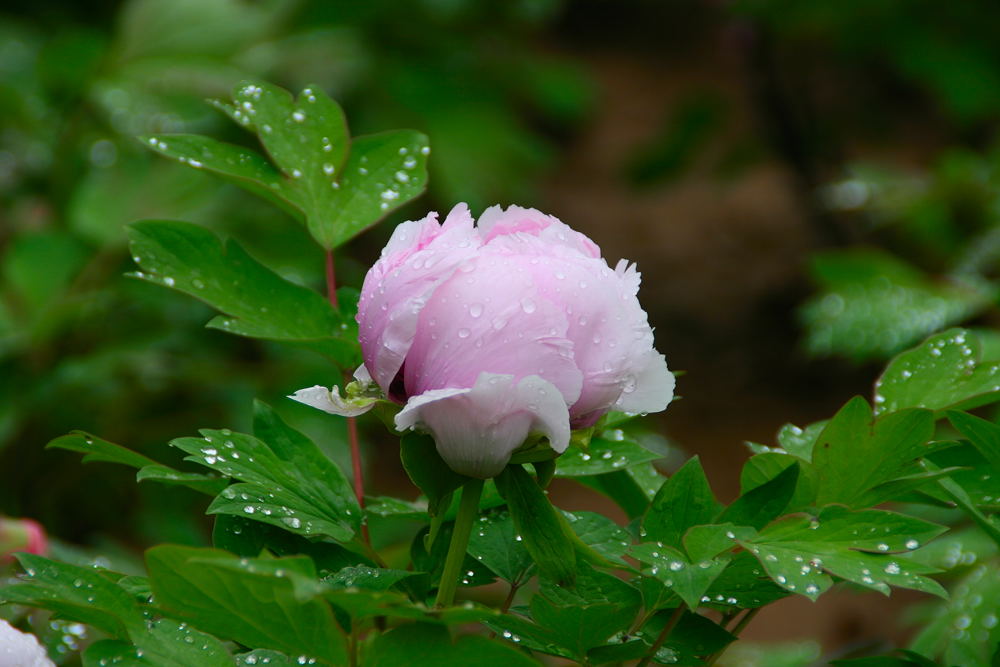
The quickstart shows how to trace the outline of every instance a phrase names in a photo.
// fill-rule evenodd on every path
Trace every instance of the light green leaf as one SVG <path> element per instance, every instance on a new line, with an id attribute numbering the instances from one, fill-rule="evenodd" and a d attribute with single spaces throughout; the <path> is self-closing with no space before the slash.
<path id="1" fill-rule="evenodd" d="M 920 407 L 938 411 L 950 409 L 968 409 L 995 401 L 1000 395 L 1000 362 L 982 359 L 980 342 L 975 334 L 963 329 L 953 329 L 930 337 L 916 348 L 904 352 L 893 359 L 875 385 L 875 401 L 877 414 L 897 411 L 909 407 Z"/>
<path id="2" fill-rule="evenodd" d="M 867 250 L 830 251 L 813 258 L 812 274 L 825 289 L 802 307 L 801 314 L 807 328 L 806 347 L 815 355 L 841 355 L 859 360 L 884 358 L 936 331 L 959 322 L 988 307 L 993 298 L 989 291 L 970 284 L 958 282 L 935 282 L 915 268 L 886 253 Z"/>
<path id="3" fill-rule="evenodd" d="M 632 540 L 628 532 L 606 516 L 593 512 L 564 512 L 563 514 L 569 522 L 570 526 L 582 542 L 590 547 L 608 561 L 621 565 L 627 565 L 623 557 L 627 552 Z"/>
<path id="4" fill-rule="evenodd" d="M 954 665 L 990 665 L 1000 638 L 1000 572 L 994 563 L 984 563 L 977 566 L 954 586 L 949 600 L 940 604 L 935 611 L 933 619 L 928 623 L 912 642 L 911 648 L 920 654 L 941 660 L 941 664 Z"/>
<path id="5" fill-rule="evenodd" d="M 711 559 L 738 546 L 737 540 L 747 540 L 756 535 L 756 530 L 746 525 L 737 526 L 731 523 L 714 524 L 693 526 L 686 533 L 683 539 L 684 549 L 691 561 L 697 562 Z"/>
<path id="6" fill-rule="evenodd" d="M 165 221 L 143 221 L 129 226 L 133 258 L 143 270 L 134 276 L 184 292 L 218 309 L 223 315 L 212 320 L 208 326 L 238 335 L 275 340 L 314 350 L 345 366 L 356 362 L 358 355 L 356 326 L 334 310 L 325 298 L 312 290 L 289 282 L 255 260 L 233 241 L 224 244 L 211 231 L 189 223 Z"/>

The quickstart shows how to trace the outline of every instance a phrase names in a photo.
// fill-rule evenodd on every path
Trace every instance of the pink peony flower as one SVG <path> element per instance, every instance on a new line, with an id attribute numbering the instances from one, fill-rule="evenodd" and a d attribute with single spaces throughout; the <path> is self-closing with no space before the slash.
<path id="1" fill-rule="evenodd" d="M 49 659 L 45 650 L 34 636 L 20 631 L 10 625 L 0 618 L 0 665 L 7 667 L 54 667 L 54 662 Z"/>
<path id="2" fill-rule="evenodd" d="M 364 281 L 358 316 L 364 365 L 355 376 L 363 383 L 373 379 L 389 399 L 404 406 L 394 419 L 399 430 L 418 427 L 430 431 L 444 460 L 459 473 L 484 478 L 497 475 L 532 432 L 546 436 L 556 453 L 566 450 L 572 429 L 591 426 L 608 411 L 653 412 L 664 410 L 673 397 L 674 381 L 663 356 L 653 348 L 653 332 L 636 297 L 641 277 L 624 259 L 610 269 L 596 244 L 557 219 L 533 209 L 491 207 L 474 223 L 466 204 L 458 204 L 440 225 L 435 214 L 399 225 Z M 372 398 L 342 399 L 338 391 L 315 387 L 295 393 L 296 399 L 335 414 L 356 414 L 371 407 Z"/>

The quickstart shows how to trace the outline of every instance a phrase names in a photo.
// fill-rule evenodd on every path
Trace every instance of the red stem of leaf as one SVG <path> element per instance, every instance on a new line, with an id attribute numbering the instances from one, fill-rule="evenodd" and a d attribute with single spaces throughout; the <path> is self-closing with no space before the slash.
<path id="1" fill-rule="evenodd" d="M 361 462 L 360 447 L 357 426 L 355 418 L 347 418 L 347 429 L 353 469 L 354 488 L 359 506 L 364 510 L 364 486 Z M 336 288 L 334 257 L 332 250 L 327 250 L 325 254 L 325 270 L 328 300 L 334 308 L 338 308 L 338 302 Z M 370 539 L 367 524 L 362 523 L 362 533 L 365 543 L 370 544 Z"/>

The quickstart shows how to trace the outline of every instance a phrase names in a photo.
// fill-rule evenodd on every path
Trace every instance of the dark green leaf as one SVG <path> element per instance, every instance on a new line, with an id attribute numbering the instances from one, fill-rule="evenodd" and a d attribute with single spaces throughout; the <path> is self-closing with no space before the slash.
<path id="1" fill-rule="evenodd" d="M 568 528 L 566 520 L 558 514 L 543 491 L 521 466 L 512 465 L 507 467 L 495 480 L 499 491 L 506 501 L 517 532 L 523 539 L 524 545 L 541 572 L 546 576 L 560 583 L 572 583 L 576 573 L 576 561 L 575 534 Z"/>
<path id="2" fill-rule="evenodd" d="M 660 459 L 661 455 L 643 448 L 636 440 L 630 438 L 620 429 L 611 429 L 600 436 L 591 438 L 590 442 L 585 446 L 579 443 L 572 444 L 556 461 L 556 477 L 575 477 L 596 475 L 608 473 Z"/>
<path id="3" fill-rule="evenodd" d="M 712 492 L 698 458 L 693 457 L 660 487 L 642 521 L 643 537 L 646 541 L 662 542 L 679 548 L 684 534 L 691 526 L 712 523 L 719 511 L 720 507 Z"/>
<path id="4" fill-rule="evenodd" d="M 263 666 L 272 667 L 298 667 L 299 663 L 294 659 L 283 653 L 277 651 L 266 649 L 257 649 L 236 656 L 236 666 L 241 667 Z"/>
<path id="5" fill-rule="evenodd" d="M 120 464 L 139 469 L 149 465 L 157 465 L 157 462 L 143 455 L 85 432 L 81 431 L 74 431 L 69 434 L 56 438 L 47 444 L 45 448 L 55 448 L 84 453 L 83 463 L 106 462 Z"/>
<path id="6" fill-rule="evenodd" d="M 655 654 L 654 661 L 660 664 L 702 664 L 699 658 L 704 658 L 724 648 L 736 638 L 710 619 L 689 611 L 685 611 L 664 644 L 662 649 Z M 657 614 L 646 623 L 638 634 L 647 643 L 652 644 L 662 631 L 672 612 L 664 611 Z"/>
<path id="7" fill-rule="evenodd" d="M 1000 473 L 1000 426 L 980 418 L 959 411 L 949 411 L 947 416 L 952 425 L 964 435 L 980 452 L 993 468 L 995 473 Z"/>
<path id="8" fill-rule="evenodd" d="M 298 218 L 303 218 L 304 207 L 300 191 L 291 186 L 290 182 L 261 155 L 250 149 L 217 141 L 211 138 L 197 135 L 173 134 L 142 138 L 151 149 L 165 156 L 192 167 L 210 172 L 271 202 Z"/>
<path id="9" fill-rule="evenodd" d="M 744 493 L 725 509 L 717 519 L 718 523 L 731 523 L 742 526 L 748 526 L 758 529 L 762 528 L 784 512 L 795 494 L 799 477 L 799 465 L 793 463 L 767 482 Z"/>
<path id="10" fill-rule="evenodd" d="M 580 540 L 609 561 L 622 565 L 627 564 L 622 558 L 627 552 L 631 542 L 631 538 L 627 531 L 610 519 L 598 513 L 582 512 L 563 512 L 571 527 Z"/>
<path id="11" fill-rule="evenodd" d="M 474 524 L 470 538 L 468 550 L 468 554 L 487 567 L 499 577 L 510 583 L 521 583 L 532 567 L 534 563 L 515 527 L 513 519 L 508 511 L 504 510 L 481 515 Z"/>
<path id="12" fill-rule="evenodd" d="M 363 662 L 366 667 L 397 667 L 404 665 L 415 667 L 442 667 L 446 665 L 461 665 L 471 667 L 526 667 L 540 664 L 514 647 L 476 635 L 465 635 L 453 643 L 446 628 L 436 625 L 417 623 L 398 627 L 377 636 L 365 652 Z"/>
<path id="13" fill-rule="evenodd" d="M 819 487 L 816 500 L 818 504 L 840 503 L 855 507 L 869 490 L 902 474 L 907 466 L 928 451 L 926 445 L 933 435 L 934 421 L 930 410 L 909 409 L 889 414 L 874 420 L 868 402 L 857 396 L 844 406 L 825 427 L 817 440 L 813 453 L 812 464 Z"/>
<path id="14" fill-rule="evenodd" d="M 228 480 L 213 475 L 179 471 L 160 464 L 146 465 L 139 470 L 136 476 L 137 481 L 154 481 L 166 484 L 185 486 L 199 492 L 214 496 L 222 491 L 228 484 Z"/>
<path id="15" fill-rule="evenodd" d="M 705 559 L 694 563 L 683 553 L 661 543 L 643 543 L 632 547 L 630 552 L 633 557 L 649 565 L 649 573 L 663 581 L 665 585 L 675 592 L 691 609 L 695 609 L 701 604 L 703 596 L 715 578 L 719 576 L 728 562 L 728 558 Z"/>
<path id="16" fill-rule="evenodd" d="M 646 491 L 653 481 L 657 482 L 656 489 L 663 480 L 652 468 L 652 464 L 645 464 L 623 470 L 591 476 L 575 477 L 576 481 L 605 495 L 615 502 L 626 514 L 630 519 L 634 519 L 642 515 L 649 506 L 651 494 L 647 495 Z M 649 470 L 653 470 L 652 474 L 655 478 L 649 480 Z"/>
<path id="17" fill-rule="evenodd" d="M 345 366 L 355 362 L 358 356 L 356 326 L 334 310 L 326 299 L 315 291 L 287 281 L 248 255 L 239 245 L 232 241 L 225 244 L 211 231 L 190 223 L 166 221 L 143 221 L 130 226 L 131 249 L 136 262 L 143 270 L 137 277 L 181 291 L 209 304 L 225 314 L 212 320 L 208 326 L 239 335 L 281 341 L 314 350 Z"/>
<path id="18" fill-rule="evenodd" d="M 271 524 L 305 536 L 328 536 L 338 541 L 349 541 L 359 527 L 361 515 L 354 493 L 340 469 L 332 462 L 310 441 L 301 436 L 283 441 L 279 439 L 273 447 L 253 437 L 226 430 L 205 430 L 202 438 L 179 438 L 170 443 L 189 454 L 186 459 L 206 466 L 226 476 L 246 483 L 227 486 L 209 507 L 208 512 L 232 514 Z"/>
<path id="19" fill-rule="evenodd" d="M 441 503 L 466 482 L 468 478 L 453 471 L 438 454 L 433 438 L 423 433 L 409 432 L 400 439 L 400 455 L 403 466 L 412 481 L 428 497 L 428 510 L 433 516 L 439 512 Z"/>
<path id="20" fill-rule="evenodd" d="M 139 629 L 144 628 L 144 619 L 133 596 L 114 582 L 122 576 L 99 569 L 82 567 L 55 561 L 36 555 L 24 553 L 16 555 L 26 574 L 26 578 L 16 583 L 0 588 L 0 603 L 15 603 L 49 610 L 63 617 L 93 626 L 113 637 L 124 639 Z"/>
<path id="21" fill-rule="evenodd" d="M 303 598 L 297 594 L 292 574 L 300 572 L 306 580 L 315 578 L 311 562 L 302 558 L 260 560 L 242 559 L 219 550 L 172 546 L 159 546 L 147 551 L 146 560 L 157 604 L 172 615 L 220 638 L 231 639 L 246 646 L 275 649 L 295 656 L 307 650 L 309 655 L 336 665 L 347 663 L 346 639 L 325 602 Z"/>
<path id="22" fill-rule="evenodd" d="M 361 563 L 370 564 L 367 559 L 336 544 L 329 542 L 313 541 L 278 527 L 239 516 L 220 514 L 215 517 L 213 532 L 213 545 L 242 557 L 258 557 L 264 549 L 273 554 L 279 556 L 306 555 L 314 562 L 321 576 L 326 576 L 349 566 Z"/>
<path id="23" fill-rule="evenodd" d="M 788 591 L 774 583 L 754 556 L 746 551 L 741 551 L 734 556 L 720 575 L 714 580 L 703 598 L 704 605 L 730 611 L 735 607 L 744 608 L 756 608 L 765 606 L 790 594 Z M 705 596 L 709 601 L 704 601 Z"/>
<path id="24" fill-rule="evenodd" d="M 346 567 L 322 580 L 334 588 L 356 588 L 375 591 L 387 591 L 396 584 L 406 578 L 419 575 L 419 572 L 413 572 L 364 566 Z"/>

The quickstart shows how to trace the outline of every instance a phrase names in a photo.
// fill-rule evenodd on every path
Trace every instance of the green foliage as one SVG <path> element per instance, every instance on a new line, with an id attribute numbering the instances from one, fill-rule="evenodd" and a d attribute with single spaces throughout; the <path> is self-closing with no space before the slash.
<path id="1" fill-rule="evenodd" d="M 249 256 L 239 245 L 232 241 L 224 245 L 213 233 L 196 225 L 181 222 L 145 221 L 130 227 L 132 257 L 143 270 L 133 275 L 145 280 L 176 289 L 207 303 L 224 313 L 209 322 L 208 326 L 238 335 L 281 341 L 314 350 L 329 357 L 345 367 L 353 363 L 359 358 L 356 325 L 334 309 L 324 297 L 314 291 L 287 281 Z"/>
<path id="2" fill-rule="evenodd" d="M 427 182 L 426 157 L 430 151 L 426 137 L 421 133 L 403 130 L 350 138 L 343 110 L 317 86 L 306 87 L 296 100 L 285 90 L 258 80 L 238 84 L 232 94 L 232 104 L 217 103 L 232 119 L 256 135 L 275 165 L 254 151 L 195 135 L 158 135 L 144 139 L 149 148 L 194 168 L 203 168 L 304 218 L 311 234 L 326 250 L 339 246 L 423 192 Z"/>

